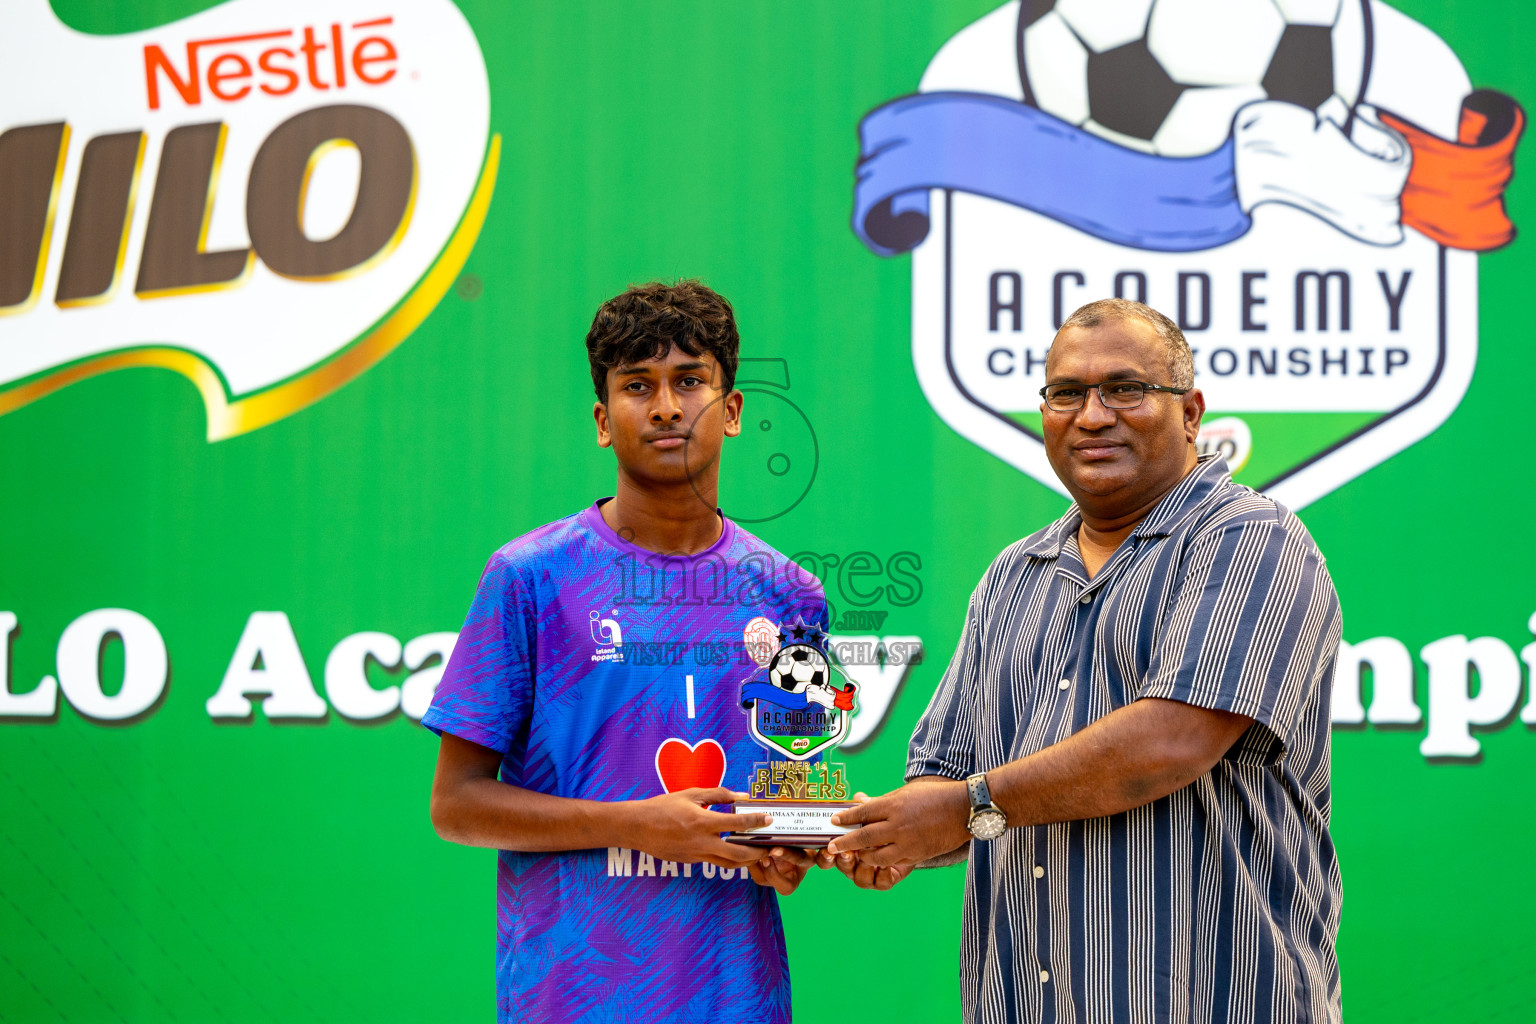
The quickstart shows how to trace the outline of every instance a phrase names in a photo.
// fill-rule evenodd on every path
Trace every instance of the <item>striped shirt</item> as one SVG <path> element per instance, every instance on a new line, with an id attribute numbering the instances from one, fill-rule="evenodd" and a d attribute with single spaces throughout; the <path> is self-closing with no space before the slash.
<path id="1" fill-rule="evenodd" d="M 1007 830 L 998 840 L 970 844 L 960 968 L 965 1021 L 1097 1024 L 1338 1021 L 1342 1010 L 1335 949 L 1342 885 L 1329 831 L 1329 704 L 1341 619 L 1337 597 L 1320 552 L 1299 520 L 1280 504 L 1232 481 L 1222 458 L 1208 455 L 1148 514 L 1090 582 L 1079 552 L 1077 506 L 1051 526 L 1004 549 L 973 592 L 959 646 L 912 739 L 906 776 L 966 777 L 1047 748 L 1131 701 L 1152 696 L 1251 716 L 1255 722 L 1209 773 L 1177 792 L 1139 808 L 1112 816 Z"/>

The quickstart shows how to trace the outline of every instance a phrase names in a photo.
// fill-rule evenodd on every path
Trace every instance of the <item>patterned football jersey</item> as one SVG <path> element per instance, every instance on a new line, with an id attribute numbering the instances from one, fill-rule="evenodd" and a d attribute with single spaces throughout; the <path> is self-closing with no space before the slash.
<path id="1" fill-rule="evenodd" d="M 557 796 L 605 801 L 638 800 L 694 786 L 746 790 L 753 766 L 768 756 L 748 735 L 748 718 L 739 699 L 743 679 L 758 670 L 752 639 L 791 621 L 826 624 L 826 603 L 819 581 L 728 519 L 714 546 L 694 556 L 662 556 L 630 544 L 606 525 L 597 504 L 510 542 L 491 557 L 424 724 L 503 753 L 501 781 Z M 661 861 L 635 850 L 612 848 L 555 853 L 500 852 L 498 866 L 498 950 L 496 963 L 499 1019 L 506 1022 L 697 1021 L 778 1024 L 790 1020 L 790 987 L 784 938 L 774 890 L 753 884 L 745 870 Z"/>

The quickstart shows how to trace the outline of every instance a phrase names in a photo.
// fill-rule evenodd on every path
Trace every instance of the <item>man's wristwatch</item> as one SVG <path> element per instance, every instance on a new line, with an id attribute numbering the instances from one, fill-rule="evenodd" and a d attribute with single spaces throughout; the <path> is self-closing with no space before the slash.
<path id="1" fill-rule="evenodd" d="M 971 807 L 966 826 L 973 837 L 983 840 L 992 840 L 1003 834 L 1007 827 L 1007 820 L 1004 811 L 993 803 L 984 773 L 978 773 L 967 777 L 966 782 Z"/>

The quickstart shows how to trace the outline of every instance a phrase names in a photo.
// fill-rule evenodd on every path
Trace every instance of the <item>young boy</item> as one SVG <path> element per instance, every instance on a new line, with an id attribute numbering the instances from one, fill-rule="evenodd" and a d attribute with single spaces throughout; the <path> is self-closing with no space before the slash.
<path id="1" fill-rule="evenodd" d="M 738 696 L 742 679 L 755 667 L 749 640 L 792 620 L 825 624 L 825 600 L 817 580 L 720 514 L 716 507 L 722 439 L 739 434 L 743 396 L 733 388 L 740 340 L 729 302 L 699 282 L 637 286 L 601 305 L 587 337 L 598 445 L 613 449 L 619 470 L 615 496 L 509 542 L 492 556 L 424 723 L 442 738 L 430 807 L 434 826 L 446 840 L 498 849 L 498 1018 L 503 1022 L 696 1021 L 780 1024 L 791 1019 L 787 959 L 775 892 L 792 893 L 812 858 L 797 851 L 730 844 L 719 833 L 761 827 L 766 816 L 716 812 L 746 789 L 754 762 L 768 758 L 751 740 Z"/>

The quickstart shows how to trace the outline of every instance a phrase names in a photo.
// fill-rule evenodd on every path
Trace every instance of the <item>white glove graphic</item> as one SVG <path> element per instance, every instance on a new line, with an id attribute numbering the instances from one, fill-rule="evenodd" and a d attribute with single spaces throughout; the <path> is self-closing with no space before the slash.
<path id="1" fill-rule="evenodd" d="M 804 692 L 808 700 L 832 710 L 836 697 L 836 693 L 830 685 L 823 683 L 810 683 Z"/>

